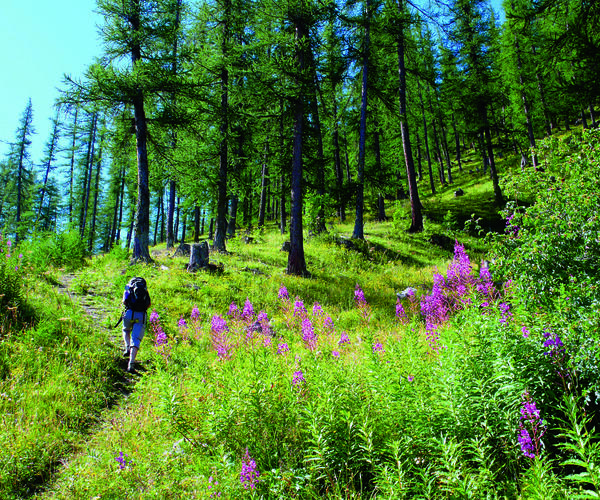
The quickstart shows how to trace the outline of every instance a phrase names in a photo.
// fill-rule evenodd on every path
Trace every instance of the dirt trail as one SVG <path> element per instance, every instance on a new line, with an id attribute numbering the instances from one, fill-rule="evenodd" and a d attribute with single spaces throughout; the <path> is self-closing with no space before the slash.
<path id="1" fill-rule="evenodd" d="M 108 339 L 118 353 L 118 358 L 119 368 L 123 371 L 123 375 L 121 379 L 115 381 L 115 385 L 119 388 L 119 392 L 124 396 L 128 396 L 137 377 L 126 372 L 128 361 L 120 356 L 123 349 L 121 331 L 121 324 L 116 328 L 112 328 L 119 318 L 106 307 L 96 298 L 104 295 L 93 288 L 89 289 L 86 294 L 79 294 L 73 290 L 73 283 L 77 277 L 75 274 L 64 274 L 59 277 L 59 282 L 57 286 L 59 292 L 68 295 L 72 301 L 80 305 L 90 318 L 93 325 L 100 330 L 105 332 Z M 136 369 L 140 372 L 146 371 L 141 363 L 136 363 Z"/>

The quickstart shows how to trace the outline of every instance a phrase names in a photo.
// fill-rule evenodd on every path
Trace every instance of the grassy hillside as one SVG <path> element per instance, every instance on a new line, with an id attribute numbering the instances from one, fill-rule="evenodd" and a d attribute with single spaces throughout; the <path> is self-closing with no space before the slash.
<path id="1" fill-rule="evenodd" d="M 0 346 L 0 438 L 7 452 L 0 459 L 0 497 L 5 498 L 406 498 L 571 498 L 599 493 L 598 446 L 593 427 L 597 417 L 598 302 L 593 288 L 598 277 L 597 222 L 582 214 L 588 225 L 583 239 L 576 230 L 563 249 L 551 235 L 578 222 L 578 209 L 598 202 L 596 181 L 580 182 L 597 168 L 596 135 L 580 143 L 554 144 L 545 173 L 524 172 L 510 189 L 512 199 L 532 198 L 532 182 L 540 186 L 534 208 L 512 208 L 508 234 L 484 240 L 461 230 L 463 221 L 475 213 L 481 226 L 498 219 L 489 204 L 480 204 L 492 190 L 483 178 L 465 171 L 450 188 L 423 203 L 428 217 L 424 234 L 407 235 L 407 204 L 387 208 L 391 221 L 365 224 L 365 242 L 348 249 L 339 239 L 350 235 L 353 227 L 335 222 L 326 236 L 307 238 L 305 248 L 311 279 L 285 275 L 287 254 L 279 249 L 284 241 L 273 226 L 253 235 L 252 244 L 236 238 L 227 242 L 229 254 L 210 255 L 222 272 L 188 274 L 185 260 L 160 246 L 153 249 L 154 264 L 129 266 L 126 252 L 118 249 L 80 265 L 78 245 L 66 236 L 46 238 L 23 247 L 21 261 L 5 264 L 4 294 L 14 316 L 4 316 Z M 125 283 L 135 274 L 146 277 L 153 301 L 151 320 L 141 346 L 137 375 L 124 374 L 119 331 L 112 328 L 120 313 L 120 300 Z M 491 246 L 496 262 L 491 274 L 479 264 Z M 561 188 L 556 190 L 550 175 L 565 174 Z M 547 220 L 548 207 L 568 217 Z M 410 286 L 416 291 L 400 299 L 395 295 Z M 452 191 L 462 186 L 466 196 L 454 199 Z M 70 258 L 54 260 L 55 252 Z"/>

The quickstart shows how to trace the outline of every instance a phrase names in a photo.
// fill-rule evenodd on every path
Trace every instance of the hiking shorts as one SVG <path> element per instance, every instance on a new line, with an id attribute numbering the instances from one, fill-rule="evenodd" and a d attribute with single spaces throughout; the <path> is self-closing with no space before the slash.
<path id="1" fill-rule="evenodd" d="M 139 349 L 141 341 L 144 336 L 145 330 L 146 312 L 135 312 L 128 309 L 123 317 L 123 333 L 125 334 L 130 333 L 131 340 L 130 341 L 130 345 Z"/>

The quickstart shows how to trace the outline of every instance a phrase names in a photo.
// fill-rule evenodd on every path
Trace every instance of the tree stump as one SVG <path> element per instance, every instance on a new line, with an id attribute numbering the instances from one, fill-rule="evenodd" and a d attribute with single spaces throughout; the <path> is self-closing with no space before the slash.
<path id="1" fill-rule="evenodd" d="M 174 257 L 182 257 L 189 256 L 191 252 L 191 247 L 188 243 L 183 243 L 179 245 L 179 246 L 176 250 L 173 256 Z"/>
<path id="2" fill-rule="evenodd" d="M 204 242 L 197 244 L 191 245 L 190 258 L 189 263 L 187 267 L 187 272 L 196 272 L 197 270 L 207 268 L 209 263 L 209 248 L 208 244 L 205 240 Z"/>

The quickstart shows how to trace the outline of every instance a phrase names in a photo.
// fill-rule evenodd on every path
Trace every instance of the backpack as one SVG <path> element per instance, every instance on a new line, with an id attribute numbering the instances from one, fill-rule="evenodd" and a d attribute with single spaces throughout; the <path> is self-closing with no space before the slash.
<path id="1" fill-rule="evenodd" d="M 146 312 L 150 304 L 150 297 L 147 289 L 147 285 L 145 279 L 140 277 L 133 277 L 128 283 L 125 288 L 125 301 L 124 299 L 125 306 L 135 312 Z"/>

